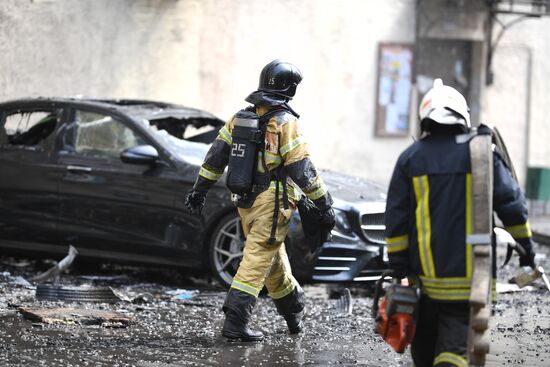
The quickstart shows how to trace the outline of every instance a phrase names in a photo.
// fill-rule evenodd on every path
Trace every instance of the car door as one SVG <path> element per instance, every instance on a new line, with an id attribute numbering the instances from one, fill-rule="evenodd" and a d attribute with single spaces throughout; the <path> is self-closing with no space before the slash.
<path id="1" fill-rule="evenodd" d="M 59 164 L 65 167 L 59 186 L 60 194 L 60 228 L 66 235 L 66 241 L 76 246 L 82 254 L 99 258 L 174 264 L 181 264 L 183 255 L 173 243 L 175 226 L 174 191 L 163 177 L 173 169 L 167 162 L 153 165 L 131 164 L 122 162 L 119 155 L 126 149 L 141 145 L 149 145 L 151 141 L 145 134 L 134 126 L 131 120 L 99 110 L 75 108 L 72 112 L 63 132 L 63 147 L 59 155 Z"/>
<path id="2" fill-rule="evenodd" d="M 23 105 L 13 105 L 0 112 L 0 237 L 2 247 L 19 251 L 33 250 L 47 252 L 63 252 L 62 245 L 57 228 L 58 204 L 57 183 L 61 173 L 56 163 L 55 144 L 56 132 L 61 123 L 64 109 L 60 107 L 46 106 L 28 103 Z"/>

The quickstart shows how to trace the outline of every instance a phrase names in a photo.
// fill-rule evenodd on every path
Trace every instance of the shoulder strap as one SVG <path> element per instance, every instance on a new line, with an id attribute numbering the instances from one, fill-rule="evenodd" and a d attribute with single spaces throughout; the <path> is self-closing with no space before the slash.
<path id="1" fill-rule="evenodd" d="M 276 168 L 273 176 L 275 183 L 275 196 L 274 209 L 272 221 L 272 225 L 268 244 L 272 245 L 276 243 L 276 232 L 278 223 L 279 209 L 279 184 L 282 184 L 283 196 L 283 208 L 288 210 L 288 198 L 286 178 L 286 173 L 283 166 Z M 292 114 L 296 116 L 290 108 L 285 104 L 268 112 L 260 117 L 260 124 L 265 135 L 266 126 L 270 119 L 280 113 L 290 112 Z M 261 149 L 262 163 L 265 171 L 268 172 L 267 166 L 265 162 L 265 154 L 264 149 Z M 279 133 L 276 139 L 280 139 Z"/>
<path id="2" fill-rule="evenodd" d="M 260 124 L 266 125 L 272 117 L 285 112 L 290 113 L 294 115 L 290 110 L 284 107 L 284 105 L 281 105 L 274 109 L 267 112 L 263 115 L 260 118 Z"/>

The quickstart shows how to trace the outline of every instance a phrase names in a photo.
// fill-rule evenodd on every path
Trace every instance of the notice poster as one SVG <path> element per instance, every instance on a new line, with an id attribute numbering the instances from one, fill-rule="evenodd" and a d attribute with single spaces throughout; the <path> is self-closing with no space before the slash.
<path id="1" fill-rule="evenodd" d="M 380 43 L 379 48 L 377 90 L 377 98 L 375 132 L 377 136 L 407 136 L 409 133 L 409 114 L 412 85 L 413 50 L 412 45 Z"/>

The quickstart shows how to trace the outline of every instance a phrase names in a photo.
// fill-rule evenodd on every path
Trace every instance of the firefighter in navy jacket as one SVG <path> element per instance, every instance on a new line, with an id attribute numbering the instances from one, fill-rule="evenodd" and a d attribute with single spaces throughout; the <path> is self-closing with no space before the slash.
<path id="1" fill-rule="evenodd" d="M 469 313 L 468 304 L 472 271 L 472 245 L 467 242 L 467 235 L 472 233 L 472 188 L 469 143 L 457 143 L 457 135 L 468 133 L 470 126 L 468 107 L 465 98 L 453 88 L 445 85 L 437 78 L 433 87 L 422 100 L 419 112 L 423 136 L 400 155 L 396 164 L 389 188 L 386 213 L 386 238 L 390 267 L 417 274 L 421 280 L 422 292 L 417 330 L 411 348 L 413 359 L 416 366 L 467 366 L 466 347 Z M 526 250 L 527 254 L 520 257 L 520 266 L 533 265 L 534 256 L 524 196 L 498 152 L 494 152 L 494 181 L 493 208 L 507 230 Z M 482 126 L 478 129 L 480 134 L 492 134 L 489 128 Z"/>

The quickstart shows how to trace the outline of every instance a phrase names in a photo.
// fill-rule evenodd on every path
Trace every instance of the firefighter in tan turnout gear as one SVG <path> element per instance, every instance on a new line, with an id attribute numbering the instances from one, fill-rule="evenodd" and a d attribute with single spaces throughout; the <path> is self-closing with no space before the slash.
<path id="1" fill-rule="evenodd" d="M 261 72 L 258 90 L 250 94 L 246 99 L 252 106 L 240 111 L 220 130 L 203 163 L 193 189 L 186 197 L 186 205 L 191 212 L 200 213 L 205 203 L 206 193 L 222 175 L 228 164 L 227 185 L 233 194 L 238 194 L 237 206 L 246 240 L 242 259 L 223 306 L 226 317 L 222 332 L 224 337 L 246 341 L 263 340 L 263 333 L 249 330 L 248 323 L 259 293 L 265 285 L 279 312 L 286 320 L 290 333 L 299 333 L 304 312 L 304 293 L 292 274 L 283 241 L 287 233 L 290 217 L 299 198 L 295 183 L 321 212 L 321 224 L 330 230 L 334 224 L 334 213 L 331 207 L 332 199 L 309 157 L 308 148 L 298 130 L 298 115 L 287 103 L 295 94 L 297 85 L 303 80 L 300 71 L 291 63 L 275 60 L 265 66 Z"/>
<path id="2" fill-rule="evenodd" d="M 476 129 L 471 128 L 469 110 L 465 99 L 458 91 L 436 79 L 433 87 L 423 98 L 419 111 L 423 136 L 401 154 L 396 164 L 388 191 L 386 213 L 386 237 L 390 268 L 416 274 L 420 279 L 422 292 L 416 331 L 411 347 L 411 353 L 415 366 L 468 366 L 467 345 L 469 318 L 469 301 L 472 288 L 473 256 L 473 246 L 480 243 L 480 238 L 495 250 L 489 234 L 482 237 L 474 232 L 474 198 L 473 175 L 471 159 L 472 142 L 480 135 L 489 135 L 493 132 L 483 124 Z M 520 189 L 497 149 L 492 154 L 493 175 L 492 196 L 494 210 L 512 236 L 525 248 L 525 253 L 520 256 L 520 266 L 534 266 L 534 256 L 525 200 Z M 493 257 L 493 279 L 496 274 L 496 264 Z"/>

